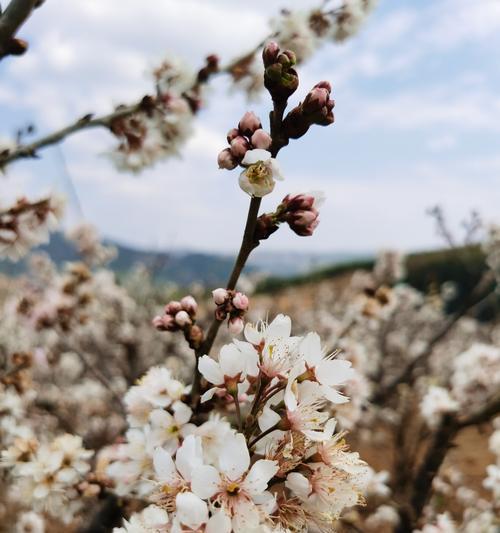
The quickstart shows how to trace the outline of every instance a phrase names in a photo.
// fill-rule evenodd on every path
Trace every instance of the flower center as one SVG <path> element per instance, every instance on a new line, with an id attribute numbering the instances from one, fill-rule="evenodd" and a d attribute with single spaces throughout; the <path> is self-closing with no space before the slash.
<path id="1" fill-rule="evenodd" d="M 258 162 L 248 167 L 246 174 L 251 184 L 256 184 L 269 179 L 271 177 L 271 173 L 269 167 L 262 161 L 258 161 Z"/>
<path id="2" fill-rule="evenodd" d="M 234 483 L 231 483 L 227 486 L 226 491 L 229 495 L 233 496 L 238 494 L 240 490 L 240 488 L 238 484 L 233 482 Z"/>

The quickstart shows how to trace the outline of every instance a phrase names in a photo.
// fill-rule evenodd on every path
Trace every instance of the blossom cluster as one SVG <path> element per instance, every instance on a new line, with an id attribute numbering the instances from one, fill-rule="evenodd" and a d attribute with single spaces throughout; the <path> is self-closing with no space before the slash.
<path id="1" fill-rule="evenodd" d="M 195 420 L 188 404 L 189 391 L 164 368 L 153 368 L 125 396 L 130 427 L 126 443 L 102 452 L 109 463 L 105 472 L 112 479 L 119 494 L 135 494 L 148 498 L 153 505 L 140 515 L 133 516 L 119 531 L 153 531 L 157 528 L 166 531 L 307 531 L 309 527 L 332 528 L 344 509 L 362 503 L 365 490 L 371 477 L 371 471 L 356 453 L 349 452 L 342 432 L 335 433 L 336 422 L 330 408 L 349 400 L 338 390 L 354 373 L 349 362 L 337 359 L 324 353 L 318 335 L 312 332 L 304 337 L 292 337 L 290 317 L 279 315 L 270 324 L 246 325 L 244 342 L 236 340 L 222 348 L 217 361 L 206 355 L 199 359 L 199 370 L 209 385 L 200 400 L 214 404 L 210 417 L 204 421 Z"/>
<path id="2" fill-rule="evenodd" d="M 6 209 L 0 210 L 0 257 L 5 256 L 15 261 L 24 256 L 31 248 L 48 241 L 49 233 L 56 228 L 63 214 L 64 202 L 61 197 L 55 195 L 33 202 L 25 198 L 20 199 L 13 205 Z"/>
<path id="3" fill-rule="evenodd" d="M 195 108 L 193 103 L 184 96 L 187 92 L 191 91 L 195 83 L 195 75 L 189 71 L 180 61 L 172 59 L 163 62 L 153 73 L 157 93 L 156 97 L 145 97 L 136 113 L 120 116 L 112 120 L 110 127 L 112 133 L 117 137 L 119 144 L 109 155 L 118 169 L 131 171 L 136 173 L 172 155 L 178 155 L 180 147 L 184 144 L 191 132 L 193 115 Z"/>

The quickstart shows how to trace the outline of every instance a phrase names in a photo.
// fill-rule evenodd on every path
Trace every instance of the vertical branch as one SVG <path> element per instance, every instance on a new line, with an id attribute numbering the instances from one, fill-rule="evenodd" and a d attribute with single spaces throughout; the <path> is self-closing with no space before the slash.
<path id="1" fill-rule="evenodd" d="M 241 245 L 226 287 L 229 290 L 234 290 L 238 280 L 251 252 L 260 244 L 255 241 L 255 230 L 260 207 L 262 199 L 258 197 L 252 197 L 250 203 L 245 227 Z M 272 157 L 276 157 L 281 148 L 287 144 L 288 140 L 284 135 L 282 129 L 283 116 L 287 104 L 286 100 L 277 101 L 273 100 L 273 110 L 270 114 L 270 127 L 272 140 L 272 144 L 270 150 Z M 199 349 L 195 351 L 196 360 L 194 369 L 192 393 L 193 403 L 197 403 L 200 390 L 200 383 L 201 377 L 197 367 L 197 361 L 201 356 L 209 353 L 215 341 L 222 322 L 214 318 L 210 326 L 205 339 Z"/>

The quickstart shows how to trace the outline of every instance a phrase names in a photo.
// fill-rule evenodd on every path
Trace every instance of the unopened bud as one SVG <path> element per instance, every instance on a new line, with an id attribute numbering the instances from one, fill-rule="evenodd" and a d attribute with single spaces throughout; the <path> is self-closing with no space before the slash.
<path id="1" fill-rule="evenodd" d="M 165 307 L 165 313 L 169 315 L 175 316 L 177 312 L 181 311 L 182 309 L 180 302 L 176 301 L 170 301 Z"/>
<path id="2" fill-rule="evenodd" d="M 244 136 L 250 137 L 254 132 L 262 127 L 260 119 L 252 112 L 246 112 L 241 119 L 238 125 L 239 130 Z"/>
<path id="3" fill-rule="evenodd" d="M 277 62 L 266 68 L 264 75 L 264 85 L 269 92 L 273 100 L 278 101 L 285 101 L 297 90 L 299 83 L 298 75 L 294 69 L 289 67 L 288 63 L 284 65 Z"/>
<path id="4" fill-rule="evenodd" d="M 303 113 L 309 114 L 317 112 L 327 105 L 330 98 L 330 94 L 328 90 L 324 88 L 315 87 L 307 94 L 305 99 L 302 105 Z"/>
<path id="5" fill-rule="evenodd" d="M 288 113 L 285 118 L 283 122 L 283 129 L 285 134 L 288 138 L 297 139 L 303 136 L 308 130 L 311 124 L 309 120 L 306 118 L 302 112 L 301 106 L 297 106 Z"/>
<path id="6" fill-rule="evenodd" d="M 262 129 L 257 129 L 253 134 L 251 138 L 251 143 L 254 148 L 262 149 L 266 150 L 270 147 L 272 143 L 272 139 L 270 135 Z"/>
<path id="7" fill-rule="evenodd" d="M 224 169 L 231 170 L 235 168 L 238 164 L 236 159 L 231 153 L 230 149 L 228 148 L 221 151 L 218 156 L 218 165 L 220 169 Z"/>
<path id="8" fill-rule="evenodd" d="M 232 303 L 235 308 L 241 310 L 241 311 L 245 311 L 247 310 L 249 305 L 249 301 L 248 297 L 244 294 L 238 291 L 232 299 Z"/>
<path id="9" fill-rule="evenodd" d="M 244 327 L 244 322 L 242 318 L 238 317 L 231 317 L 228 322 L 228 326 L 229 332 L 233 335 L 237 335 L 239 334 L 243 331 Z"/>
<path id="10" fill-rule="evenodd" d="M 175 315 L 175 321 L 178 326 L 183 327 L 184 327 L 192 323 L 191 319 L 189 315 L 186 311 L 182 310 Z"/>
<path id="11" fill-rule="evenodd" d="M 314 196 L 301 193 L 302 194 L 291 195 L 287 195 L 282 201 L 281 207 L 287 211 L 294 211 L 308 209 L 312 207 L 316 201 Z"/>
<path id="12" fill-rule="evenodd" d="M 239 136 L 231 141 L 231 146 L 230 150 L 232 155 L 236 158 L 240 159 L 244 157 L 246 153 L 250 148 L 248 141 L 243 136 Z"/>
<path id="13" fill-rule="evenodd" d="M 228 297 L 228 291 L 223 288 L 219 288 L 212 291 L 213 300 L 216 305 L 222 305 Z"/>
<path id="14" fill-rule="evenodd" d="M 155 316 L 152 320 L 152 324 L 156 329 L 160 330 L 164 329 L 162 316 Z"/>
<path id="15" fill-rule="evenodd" d="M 189 315 L 193 316 L 195 315 L 197 311 L 198 305 L 196 301 L 192 296 L 188 295 L 188 296 L 183 297 L 180 302 L 180 303 L 182 307 Z"/>
<path id="16" fill-rule="evenodd" d="M 271 41 L 264 47 L 262 55 L 264 66 L 267 67 L 272 64 L 276 62 L 278 55 L 280 51 L 279 45 L 275 42 Z"/>
<path id="17" fill-rule="evenodd" d="M 230 144 L 232 140 L 239 136 L 240 134 L 239 130 L 236 128 L 232 128 L 227 134 L 227 140 L 229 144 Z"/>

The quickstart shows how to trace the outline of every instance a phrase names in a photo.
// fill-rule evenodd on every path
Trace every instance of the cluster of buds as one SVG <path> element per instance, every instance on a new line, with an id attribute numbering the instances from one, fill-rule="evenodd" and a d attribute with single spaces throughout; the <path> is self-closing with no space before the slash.
<path id="1" fill-rule="evenodd" d="M 172 332 L 179 331 L 183 331 L 186 339 L 192 349 L 199 349 L 203 340 L 203 331 L 196 323 L 196 314 L 198 309 L 198 305 L 196 301 L 191 295 L 183 297 L 180 301 L 171 301 L 165 307 L 163 316 L 155 316 L 152 322 L 154 327 L 160 331 L 168 331 Z"/>
<path id="2" fill-rule="evenodd" d="M 332 88 L 329 82 L 322 81 L 315 85 L 305 98 L 304 101 L 291 110 L 284 119 L 283 126 L 285 134 L 288 138 L 296 139 L 302 137 L 308 130 L 310 126 L 314 124 L 324 126 L 328 126 L 334 122 L 333 110 L 335 103 L 330 97 Z"/>
<path id="3" fill-rule="evenodd" d="M 227 290 L 223 288 L 218 288 L 212 292 L 214 302 L 217 306 L 215 313 L 216 319 L 221 322 L 225 320 L 229 315 L 228 328 L 231 334 L 234 335 L 240 334 L 244 327 L 244 323 L 243 318 L 249 306 L 249 298 L 243 293 L 231 290 Z"/>
<path id="4" fill-rule="evenodd" d="M 255 240 L 258 241 L 266 239 L 277 230 L 280 223 L 287 223 L 292 231 L 300 236 L 311 236 L 319 223 L 319 208 L 324 201 L 324 195 L 320 192 L 310 192 L 292 195 L 288 194 L 278 206 L 275 212 L 263 214 L 258 218 L 256 227 Z"/>
<path id="5" fill-rule="evenodd" d="M 286 102 L 289 97 L 297 90 L 299 83 L 298 75 L 294 67 L 297 61 L 295 53 L 290 50 L 281 51 L 279 45 L 275 42 L 270 42 L 265 46 L 262 56 L 265 70 L 264 75 L 264 85 L 275 102 Z"/>
<path id="6" fill-rule="evenodd" d="M 230 146 L 219 153 L 218 158 L 218 162 L 219 168 L 224 169 L 231 170 L 242 164 L 246 154 L 249 150 L 260 149 L 266 150 L 271 146 L 272 142 L 271 136 L 267 132 L 262 129 L 262 125 L 260 119 L 251 111 L 245 113 L 239 122 L 238 127 L 230 130 L 227 135 L 227 140 Z"/>

